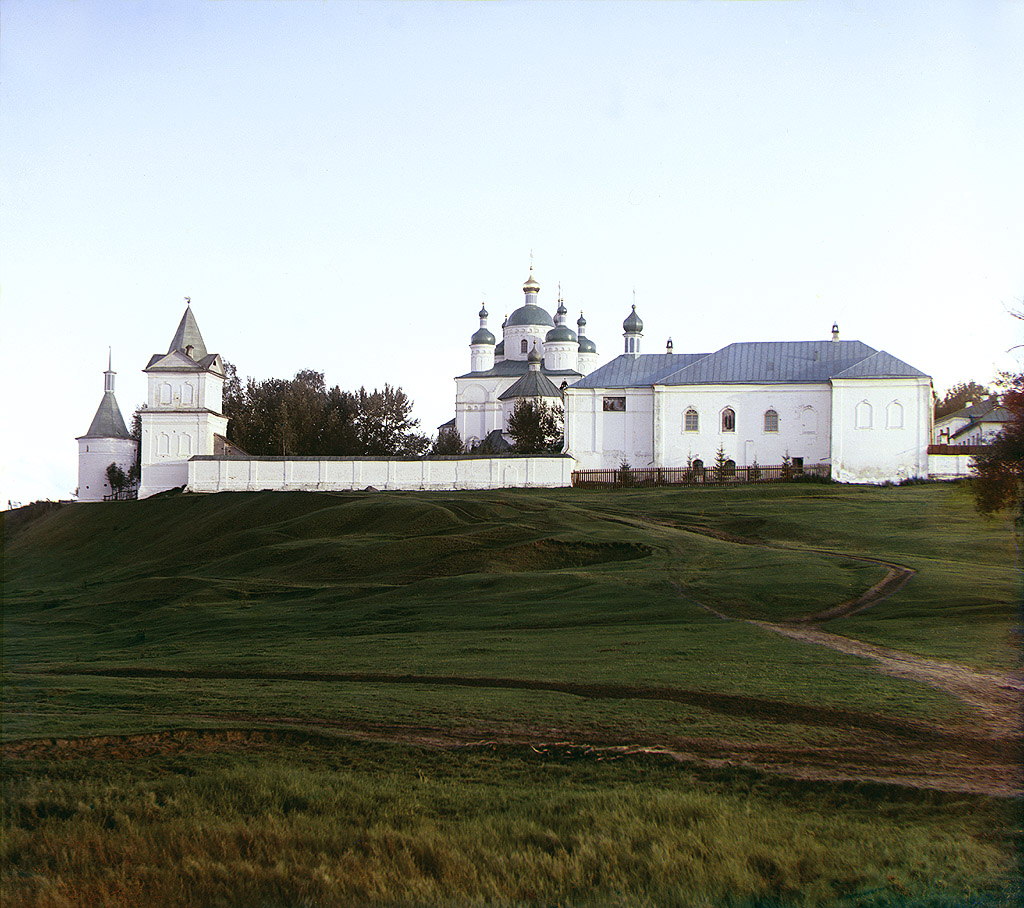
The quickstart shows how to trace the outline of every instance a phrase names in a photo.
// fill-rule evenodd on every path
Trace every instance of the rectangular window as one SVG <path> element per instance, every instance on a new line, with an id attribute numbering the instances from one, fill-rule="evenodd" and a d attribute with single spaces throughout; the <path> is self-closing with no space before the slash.
<path id="1" fill-rule="evenodd" d="M 624 412 L 626 409 L 626 397 L 603 397 L 603 410 L 606 412 Z"/>

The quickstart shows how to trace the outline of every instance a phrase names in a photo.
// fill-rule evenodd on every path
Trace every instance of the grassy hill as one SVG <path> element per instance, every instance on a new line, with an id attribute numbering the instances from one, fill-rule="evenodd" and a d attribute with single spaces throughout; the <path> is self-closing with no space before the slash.
<path id="1" fill-rule="evenodd" d="M 1014 664 L 1018 580 L 1008 523 L 980 519 L 959 487 L 874 488 L 789 485 L 713 490 L 514 490 L 478 493 L 240 493 L 26 509 L 6 515 L 4 616 L 5 886 L 22 904 L 129 903 L 145 888 L 147 904 L 173 904 L 178 891 L 157 851 L 171 849 L 190 904 L 561 903 L 706 904 L 757 902 L 876 904 L 955 899 L 976 888 L 994 905 L 1012 897 L 1002 882 L 1011 868 L 1007 792 L 1016 758 L 1014 736 L 998 723 L 998 689 L 981 706 L 952 681 L 992 684 Z M 809 626 L 927 667 L 950 663 L 950 683 L 930 683 L 840 647 L 778 632 Z M 900 569 L 907 583 L 874 604 L 862 594 Z M 108 855 L 72 847 L 54 866 L 53 842 L 74 840 Z M 121 870 L 105 877 L 88 868 L 109 858 Z M 806 622 L 836 606 L 841 617 Z"/>

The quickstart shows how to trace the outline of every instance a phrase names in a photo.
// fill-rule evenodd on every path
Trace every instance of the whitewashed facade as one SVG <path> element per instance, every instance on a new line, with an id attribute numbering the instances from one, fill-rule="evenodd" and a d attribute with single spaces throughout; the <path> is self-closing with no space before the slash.
<path id="1" fill-rule="evenodd" d="M 734 466 L 778 465 L 787 457 L 800 465 L 829 465 L 832 477 L 843 482 L 882 482 L 929 475 L 928 450 L 932 421 L 932 379 L 906 363 L 857 341 L 841 341 L 834 325 L 832 340 L 733 344 L 711 354 L 675 354 L 670 341 L 666 354 L 639 353 L 643 326 L 634 310 L 624 323 L 625 352 L 565 390 L 566 432 L 564 449 L 585 469 L 614 469 L 625 461 L 635 468 L 680 468 L 698 460 L 710 466 L 720 448 Z"/>
<path id="2" fill-rule="evenodd" d="M 104 375 L 104 394 L 87 432 L 76 439 L 78 443 L 78 486 L 76 494 L 78 501 L 101 501 L 112 492 L 107 474 L 108 467 L 113 463 L 127 474 L 134 464 L 137 456 L 137 443 L 131 437 L 116 401 L 114 390 L 114 371 L 108 358 L 108 368 Z"/>
<path id="3" fill-rule="evenodd" d="M 194 455 L 214 455 L 218 440 L 225 440 L 228 420 L 221 412 L 224 371 L 221 355 L 208 353 L 192 311 L 188 305 L 166 354 L 154 354 L 144 370 L 148 381 L 147 400 L 141 415 L 141 481 L 138 496 L 144 498 L 171 488 L 186 486 L 188 482 L 188 462 Z"/>

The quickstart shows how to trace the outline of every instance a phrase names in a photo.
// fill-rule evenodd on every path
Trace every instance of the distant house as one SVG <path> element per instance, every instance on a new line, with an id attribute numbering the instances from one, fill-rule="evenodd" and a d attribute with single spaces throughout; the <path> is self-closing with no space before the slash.
<path id="1" fill-rule="evenodd" d="M 974 403 L 953 413 L 935 420 L 933 438 L 935 444 L 959 446 L 972 446 L 988 444 L 1012 418 L 1009 411 L 1002 407 L 998 399 L 994 397 L 985 401 Z"/>

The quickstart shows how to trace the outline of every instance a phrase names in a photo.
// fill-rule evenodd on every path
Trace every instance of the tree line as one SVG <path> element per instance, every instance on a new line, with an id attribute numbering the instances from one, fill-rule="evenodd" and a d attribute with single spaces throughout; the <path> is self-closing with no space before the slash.
<path id="1" fill-rule="evenodd" d="M 227 439 L 252 456 L 396 456 L 421 455 L 427 451 L 431 439 L 417 430 L 420 422 L 412 416 L 413 402 L 401 388 L 385 384 L 383 389 L 344 391 L 338 386 L 327 388 L 323 371 L 300 370 L 292 379 L 240 380 L 233 364 L 225 362 L 223 412 L 229 419 Z"/>

